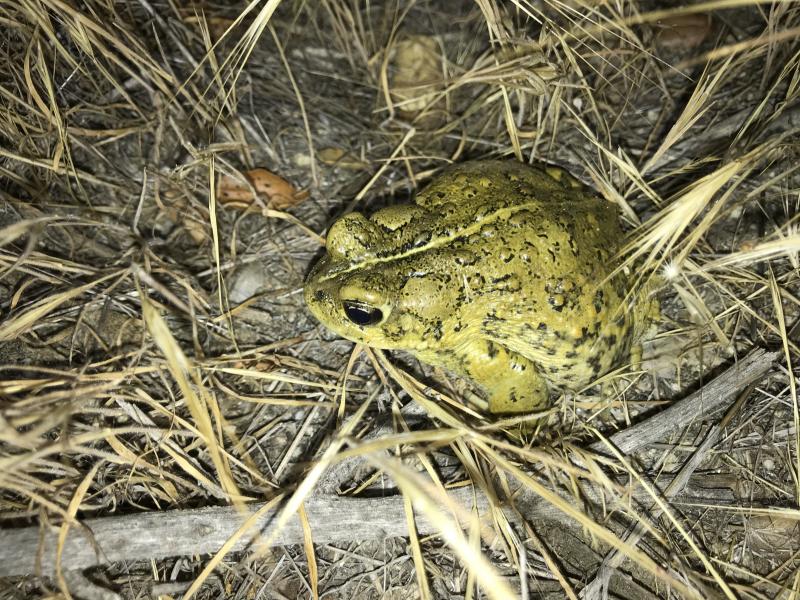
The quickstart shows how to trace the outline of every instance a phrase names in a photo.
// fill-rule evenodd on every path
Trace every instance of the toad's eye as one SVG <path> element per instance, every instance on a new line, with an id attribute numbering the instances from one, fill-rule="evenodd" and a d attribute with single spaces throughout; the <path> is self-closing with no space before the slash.
<path id="1" fill-rule="evenodd" d="M 378 323 L 383 319 L 383 314 L 380 309 L 360 302 L 348 301 L 344 301 L 343 306 L 345 314 L 350 321 L 355 324 L 361 326 L 373 325 Z"/>

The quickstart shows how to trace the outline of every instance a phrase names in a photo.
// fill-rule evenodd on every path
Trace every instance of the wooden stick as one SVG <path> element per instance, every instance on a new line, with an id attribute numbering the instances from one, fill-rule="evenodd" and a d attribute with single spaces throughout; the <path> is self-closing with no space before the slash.
<path id="1" fill-rule="evenodd" d="M 725 409 L 734 399 L 737 392 L 762 377 L 781 353 L 771 352 L 758 348 L 752 351 L 710 382 L 682 400 L 676 402 L 655 415 L 611 436 L 610 440 L 623 454 L 631 453 L 659 440 L 663 440 L 670 432 L 679 428 L 684 429 L 703 417 Z M 596 442 L 590 446 L 594 451 L 605 452 L 605 443 Z"/>

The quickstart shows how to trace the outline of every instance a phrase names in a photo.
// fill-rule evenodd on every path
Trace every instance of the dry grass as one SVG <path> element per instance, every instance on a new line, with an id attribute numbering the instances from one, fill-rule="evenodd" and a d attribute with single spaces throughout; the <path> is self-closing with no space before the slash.
<path id="1" fill-rule="evenodd" d="M 267 0 L 227 5 L 201 2 L 24 0 L 0 3 L 4 58 L 0 66 L 0 510 L 4 527 L 58 527 L 61 543 L 84 517 L 265 501 L 280 525 L 301 516 L 305 544 L 275 550 L 263 536 L 249 553 L 228 553 L 240 536 L 252 536 L 253 515 L 218 555 L 103 566 L 98 579 L 124 597 L 143 597 L 154 583 L 182 582 L 184 598 L 316 597 L 581 597 L 676 598 L 800 598 L 800 415 L 796 390 L 799 240 L 800 3 L 721 0 L 678 10 L 651 3 L 393 2 Z M 302 305 L 301 282 L 334 215 L 402 198 L 450 161 L 493 156 L 560 163 L 618 205 L 632 232 L 623 267 L 636 270 L 645 289 L 660 285 L 663 314 L 640 371 L 624 367 L 600 387 L 559 398 L 548 427 L 534 437 L 517 419 L 494 420 L 467 406 L 445 374 L 340 341 L 314 323 Z M 589 443 L 701 385 L 716 367 L 755 346 L 782 349 L 785 359 L 716 429 L 698 422 L 636 456 L 587 451 Z M 343 540 L 341 544 L 317 544 L 303 505 L 332 471 L 343 476 L 334 487 L 362 494 L 403 493 L 409 526 L 420 515 L 437 524 L 439 535 L 402 540 Z M 218 177 L 263 166 L 311 193 L 308 201 L 280 210 L 261 197 L 249 212 L 222 207 L 216 198 Z M 68 572 L 51 577 L 25 576 L 0 582 L 2 598 L 82 597 Z M 543 497 L 564 516 L 557 524 L 514 513 L 513 489 Z M 447 489 L 466 484 L 493 500 L 485 520 L 450 499 Z M 686 476 L 688 489 L 666 488 L 675 474 Z M 420 57 L 419 67 L 395 64 L 402 54 Z M 642 489 L 651 502 L 631 502 L 632 487 Z"/>

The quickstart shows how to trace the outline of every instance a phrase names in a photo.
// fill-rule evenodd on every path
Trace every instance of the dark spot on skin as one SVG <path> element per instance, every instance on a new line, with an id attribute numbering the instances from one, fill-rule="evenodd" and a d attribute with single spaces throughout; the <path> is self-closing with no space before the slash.
<path id="1" fill-rule="evenodd" d="M 518 401 L 517 394 L 515 390 L 512 390 L 509 395 L 509 399 L 511 403 L 517 403 Z"/>
<path id="2" fill-rule="evenodd" d="M 616 335 L 612 334 L 613 335 L 608 336 L 605 341 L 608 347 L 612 347 L 616 345 L 618 339 Z"/>
<path id="3" fill-rule="evenodd" d="M 576 358 L 578 355 L 579 354 L 575 351 L 570 351 L 565 354 L 565 358 L 570 359 Z"/>
<path id="4" fill-rule="evenodd" d="M 547 326 L 544 322 L 540 322 L 538 326 L 538 330 L 543 331 L 547 331 Z"/>
<path id="5" fill-rule="evenodd" d="M 400 327 L 395 326 L 390 329 L 388 328 L 384 331 L 388 338 L 394 341 L 398 341 L 405 337 L 406 333 L 404 329 Z"/>
<path id="6" fill-rule="evenodd" d="M 594 307 L 598 315 L 602 311 L 604 303 L 604 293 L 602 290 L 598 290 L 595 294 L 594 299 Z"/>
<path id="7" fill-rule="evenodd" d="M 496 358 L 499 353 L 499 351 L 496 346 L 496 345 L 491 342 L 488 342 L 487 347 L 487 354 L 490 359 L 492 359 Z"/>
<path id="8" fill-rule="evenodd" d="M 511 277 L 510 273 L 497 278 L 492 278 L 491 283 L 495 284 L 503 282 L 509 280 Z"/>
<path id="9" fill-rule="evenodd" d="M 314 294 L 314 299 L 319 302 L 326 300 L 327 296 L 326 292 L 322 290 L 317 290 Z"/>
<path id="10" fill-rule="evenodd" d="M 556 297 L 552 296 L 548 296 L 548 303 L 554 311 L 559 312 L 559 313 L 563 311 L 565 305 L 564 305 L 563 301 L 560 302 L 556 300 Z"/>
<path id="11" fill-rule="evenodd" d="M 556 256 L 554 251 L 550 248 L 547 249 L 547 250 L 551 257 L 553 262 L 555 263 L 556 261 Z"/>
<path id="12" fill-rule="evenodd" d="M 592 370 L 593 378 L 594 379 L 598 377 L 602 371 L 602 367 L 600 359 L 596 356 L 591 356 L 587 361 Z"/>
<path id="13" fill-rule="evenodd" d="M 573 255 L 578 255 L 578 251 L 577 244 L 574 237 L 571 234 L 569 238 L 569 243 L 571 251 L 572 251 Z"/>
<path id="14" fill-rule="evenodd" d="M 483 276 L 479 274 L 474 274 L 469 277 L 468 281 L 468 285 L 471 290 L 479 292 L 485 285 L 485 280 Z"/>

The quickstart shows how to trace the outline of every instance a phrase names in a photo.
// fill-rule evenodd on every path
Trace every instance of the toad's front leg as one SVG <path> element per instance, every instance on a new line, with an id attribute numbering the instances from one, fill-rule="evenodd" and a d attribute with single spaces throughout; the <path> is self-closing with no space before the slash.
<path id="1" fill-rule="evenodd" d="M 535 412 L 548 408 L 549 394 L 547 384 L 534 364 L 526 358 L 507 349 L 500 344 L 484 338 L 474 338 L 460 343 L 456 352 L 451 353 L 444 362 L 441 353 L 435 359 L 419 356 L 423 361 L 436 363 L 470 379 L 482 388 L 486 393 L 490 412 L 494 414 L 517 414 Z"/>

